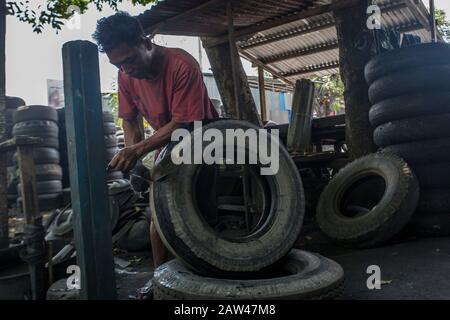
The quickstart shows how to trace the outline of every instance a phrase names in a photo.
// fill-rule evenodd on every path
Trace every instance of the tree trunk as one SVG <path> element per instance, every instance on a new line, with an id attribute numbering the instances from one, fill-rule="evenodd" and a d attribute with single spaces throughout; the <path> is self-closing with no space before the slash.
<path id="1" fill-rule="evenodd" d="M 340 71 L 342 80 L 345 86 L 346 128 L 346 138 L 351 157 L 356 158 L 374 152 L 377 148 L 373 141 L 373 129 L 369 122 L 369 115 L 370 104 L 368 96 L 368 86 L 364 77 L 364 68 L 366 64 L 371 58 L 371 54 L 369 46 L 370 34 L 367 29 L 366 22 L 368 18 L 366 12 L 367 8 L 370 4 L 371 0 L 361 0 L 359 4 L 353 7 L 334 11 L 339 44 L 340 54 Z M 361 43 L 367 44 L 361 47 Z M 364 38 L 366 42 L 361 42 Z"/>
<path id="2" fill-rule="evenodd" d="M 245 120 L 253 123 L 256 125 L 261 126 L 261 122 L 250 88 L 248 84 L 247 77 L 243 68 L 239 55 L 237 54 L 231 58 L 229 43 L 226 43 L 212 47 L 207 48 L 208 38 L 202 38 L 203 43 L 220 93 L 227 117 Z M 238 100 L 240 114 L 237 114 L 236 110 L 236 101 L 234 92 L 232 68 L 232 63 L 231 59 L 235 59 L 238 75 Z"/>

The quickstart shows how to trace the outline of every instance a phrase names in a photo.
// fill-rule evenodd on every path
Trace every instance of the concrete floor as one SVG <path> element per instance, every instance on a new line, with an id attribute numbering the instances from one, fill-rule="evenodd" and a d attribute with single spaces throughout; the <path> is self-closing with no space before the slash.
<path id="1" fill-rule="evenodd" d="M 301 249 L 319 253 L 340 263 L 344 269 L 346 277 L 346 290 L 343 298 L 352 300 L 367 299 L 373 300 L 384 299 L 392 300 L 403 299 L 450 299 L 450 238 L 429 238 L 425 239 L 407 238 L 399 239 L 386 246 L 372 249 L 358 250 L 351 250 L 338 247 L 331 243 L 318 231 L 305 231 L 295 246 Z M 135 294 L 136 289 L 144 285 L 152 276 L 153 271 L 151 258 L 148 253 L 139 253 L 132 255 L 128 254 L 118 255 L 124 259 L 131 262 L 131 267 L 126 269 L 138 272 L 134 274 L 119 274 L 117 278 L 119 299 L 129 299 L 129 295 Z M 378 265 L 381 270 L 381 278 L 382 282 L 381 289 L 369 290 L 367 286 L 367 280 L 370 275 L 366 272 L 369 265 Z"/>

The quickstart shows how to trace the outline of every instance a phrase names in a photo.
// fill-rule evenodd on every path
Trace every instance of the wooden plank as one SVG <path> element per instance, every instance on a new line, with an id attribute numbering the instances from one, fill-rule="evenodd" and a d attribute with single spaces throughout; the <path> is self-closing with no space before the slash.
<path id="1" fill-rule="evenodd" d="M 313 120 L 312 127 L 318 129 L 323 128 L 327 128 L 336 126 L 341 125 L 345 125 L 345 115 L 338 115 L 336 116 L 320 118 L 317 118 Z"/>
<path id="2" fill-rule="evenodd" d="M 108 191 L 106 184 L 106 160 L 100 85 L 98 50 L 96 45 L 88 41 L 72 41 L 64 44 L 62 50 L 63 56 L 64 88 L 66 107 L 66 125 L 71 188 L 72 207 L 75 215 L 74 233 L 77 251 L 77 261 L 81 270 L 81 299 L 116 299 L 116 290 L 112 247 L 111 226 Z"/>
<path id="3" fill-rule="evenodd" d="M 260 66 L 258 66 L 258 81 L 259 87 L 260 107 L 261 119 L 263 122 L 267 120 L 266 103 L 265 86 L 264 69 Z"/>
<path id="4" fill-rule="evenodd" d="M 298 81 L 297 82 L 295 88 L 292 107 L 292 114 L 291 121 L 289 125 L 287 140 L 287 148 L 290 153 L 303 154 L 310 148 L 311 138 L 312 115 L 315 91 L 314 84 L 311 80 L 303 79 Z"/>

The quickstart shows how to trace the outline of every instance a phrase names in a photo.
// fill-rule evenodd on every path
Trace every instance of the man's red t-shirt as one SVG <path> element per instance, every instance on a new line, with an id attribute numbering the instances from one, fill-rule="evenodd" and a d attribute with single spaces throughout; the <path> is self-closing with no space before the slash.
<path id="1" fill-rule="evenodd" d="M 118 82 L 119 86 L 119 118 L 133 120 L 139 112 L 156 131 L 172 120 L 178 123 L 188 123 L 193 121 L 217 118 L 218 114 L 208 95 L 200 67 L 196 60 L 184 50 L 160 47 L 163 55 L 163 66 L 157 78 L 150 80 L 133 78 L 119 70 Z"/>

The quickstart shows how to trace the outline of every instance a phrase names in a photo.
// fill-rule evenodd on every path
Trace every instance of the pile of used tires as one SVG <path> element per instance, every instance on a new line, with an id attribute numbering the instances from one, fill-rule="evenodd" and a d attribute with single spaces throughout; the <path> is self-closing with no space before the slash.
<path id="1" fill-rule="evenodd" d="M 114 118 L 111 112 L 107 111 L 103 111 L 103 115 L 104 135 L 106 151 L 106 160 L 108 164 L 118 151 L 118 142 L 116 136 L 116 127 L 114 122 Z M 58 109 L 59 119 L 60 133 L 59 138 L 61 146 L 61 162 L 63 170 L 63 184 L 64 188 L 70 188 L 70 178 L 68 158 L 67 140 L 65 118 L 65 108 L 60 108 L 62 109 Z M 118 171 L 110 171 L 107 176 L 107 181 L 109 181 L 123 178 L 122 172 Z M 106 163 L 105 166 L 106 169 Z"/>
<path id="2" fill-rule="evenodd" d="M 154 271 L 154 299 L 331 299 L 339 296 L 343 289 L 343 270 L 337 263 L 319 255 L 292 248 L 301 230 L 304 214 L 304 196 L 302 183 L 296 167 L 286 150 L 280 146 L 279 169 L 277 173 L 265 176 L 260 174 L 261 163 L 245 166 L 228 165 L 182 164 L 172 168 L 166 167 L 167 175 L 151 185 L 150 200 L 153 222 L 166 245 L 176 259 L 162 265 Z M 204 126 L 201 130 L 216 129 L 225 135 L 226 129 L 260 129 L 244 121 L 220 120 Z M 162 151 L 153 170 L 158 171 L 158 166 L 166 166 L 171 153 Z M 246 188 L 242 178 L 247 173 L 249 200 L 246 207 L 241 190 Z M 235 149 L 248 155 L 249 145 Z M 219 148 L 228 148 L 228 141 Z M 242 213 L 245 207 L 249 215 Z M 192 132 L 191 137 L 196 136 L 197 132 Z M 208 143 L 203 142 L 203 150 Z"/>
<path id="3" fill-rule="evenodd" d="M 17 172 L 17 168 L 14 162 L 14 151 L 8 151 L 6 155 L 7 160 L 7 190 L 8 206 L 10 207 L 15 206 L 18 196 L 17 186 L 19 179 Z M 20 107 L 25 106 L 25 102 L 23 99 L 16 97 L 12 97 L 6 96 L 5 113 L 5 135 L 6 139 L 12 139 L 13 115 L 16 109 Z"/>
<path id="4" fill-rule="evenodd" d="M 116 135 L 118 142 L 118 147 L 119 149 L 123 149 L 125 146 L 124 134 L 123 130 L 119 127 L 117 129 Z"/>
<path id="5" fill-rule="evenodd" d="M 32 105 L 18 108 L 13 115 L 13 125 L 12 132 L 13 136 L 25 135 L 42 138 L 43 142 L 40 145 L 33 148 L 33 157 L 35 165 L 36 181 L 39 209 L 44 211 L 58 207 L 61 201 L 62 187 L 62 169 L 60 165 L 58 116 L 56 109 L 46 106 Z M 19 196 L 17 200 L 20 208 L 21 206 L 21 186 L 19 182 L 17 186 Z M 14 161 L 17 167 L 17 154 L 14 154 Z"/>
<path id="6" fill-rule="evenodd" d="M 426 43 L 386 52 L 372 59 L 366 67 L 365 73 L 369 88 L 369 97 L 372 104 L 370 111 L 370 122 L 375 127 L 374 141 L 383 151 L 397 154 L 409 164 L 416 175 L 420 184 L 421 191 L 419 204 L 410 225 L 417 234 L 436 235 L 450 235 L 450 156 L 450 45 L 445 43 Z"/>

